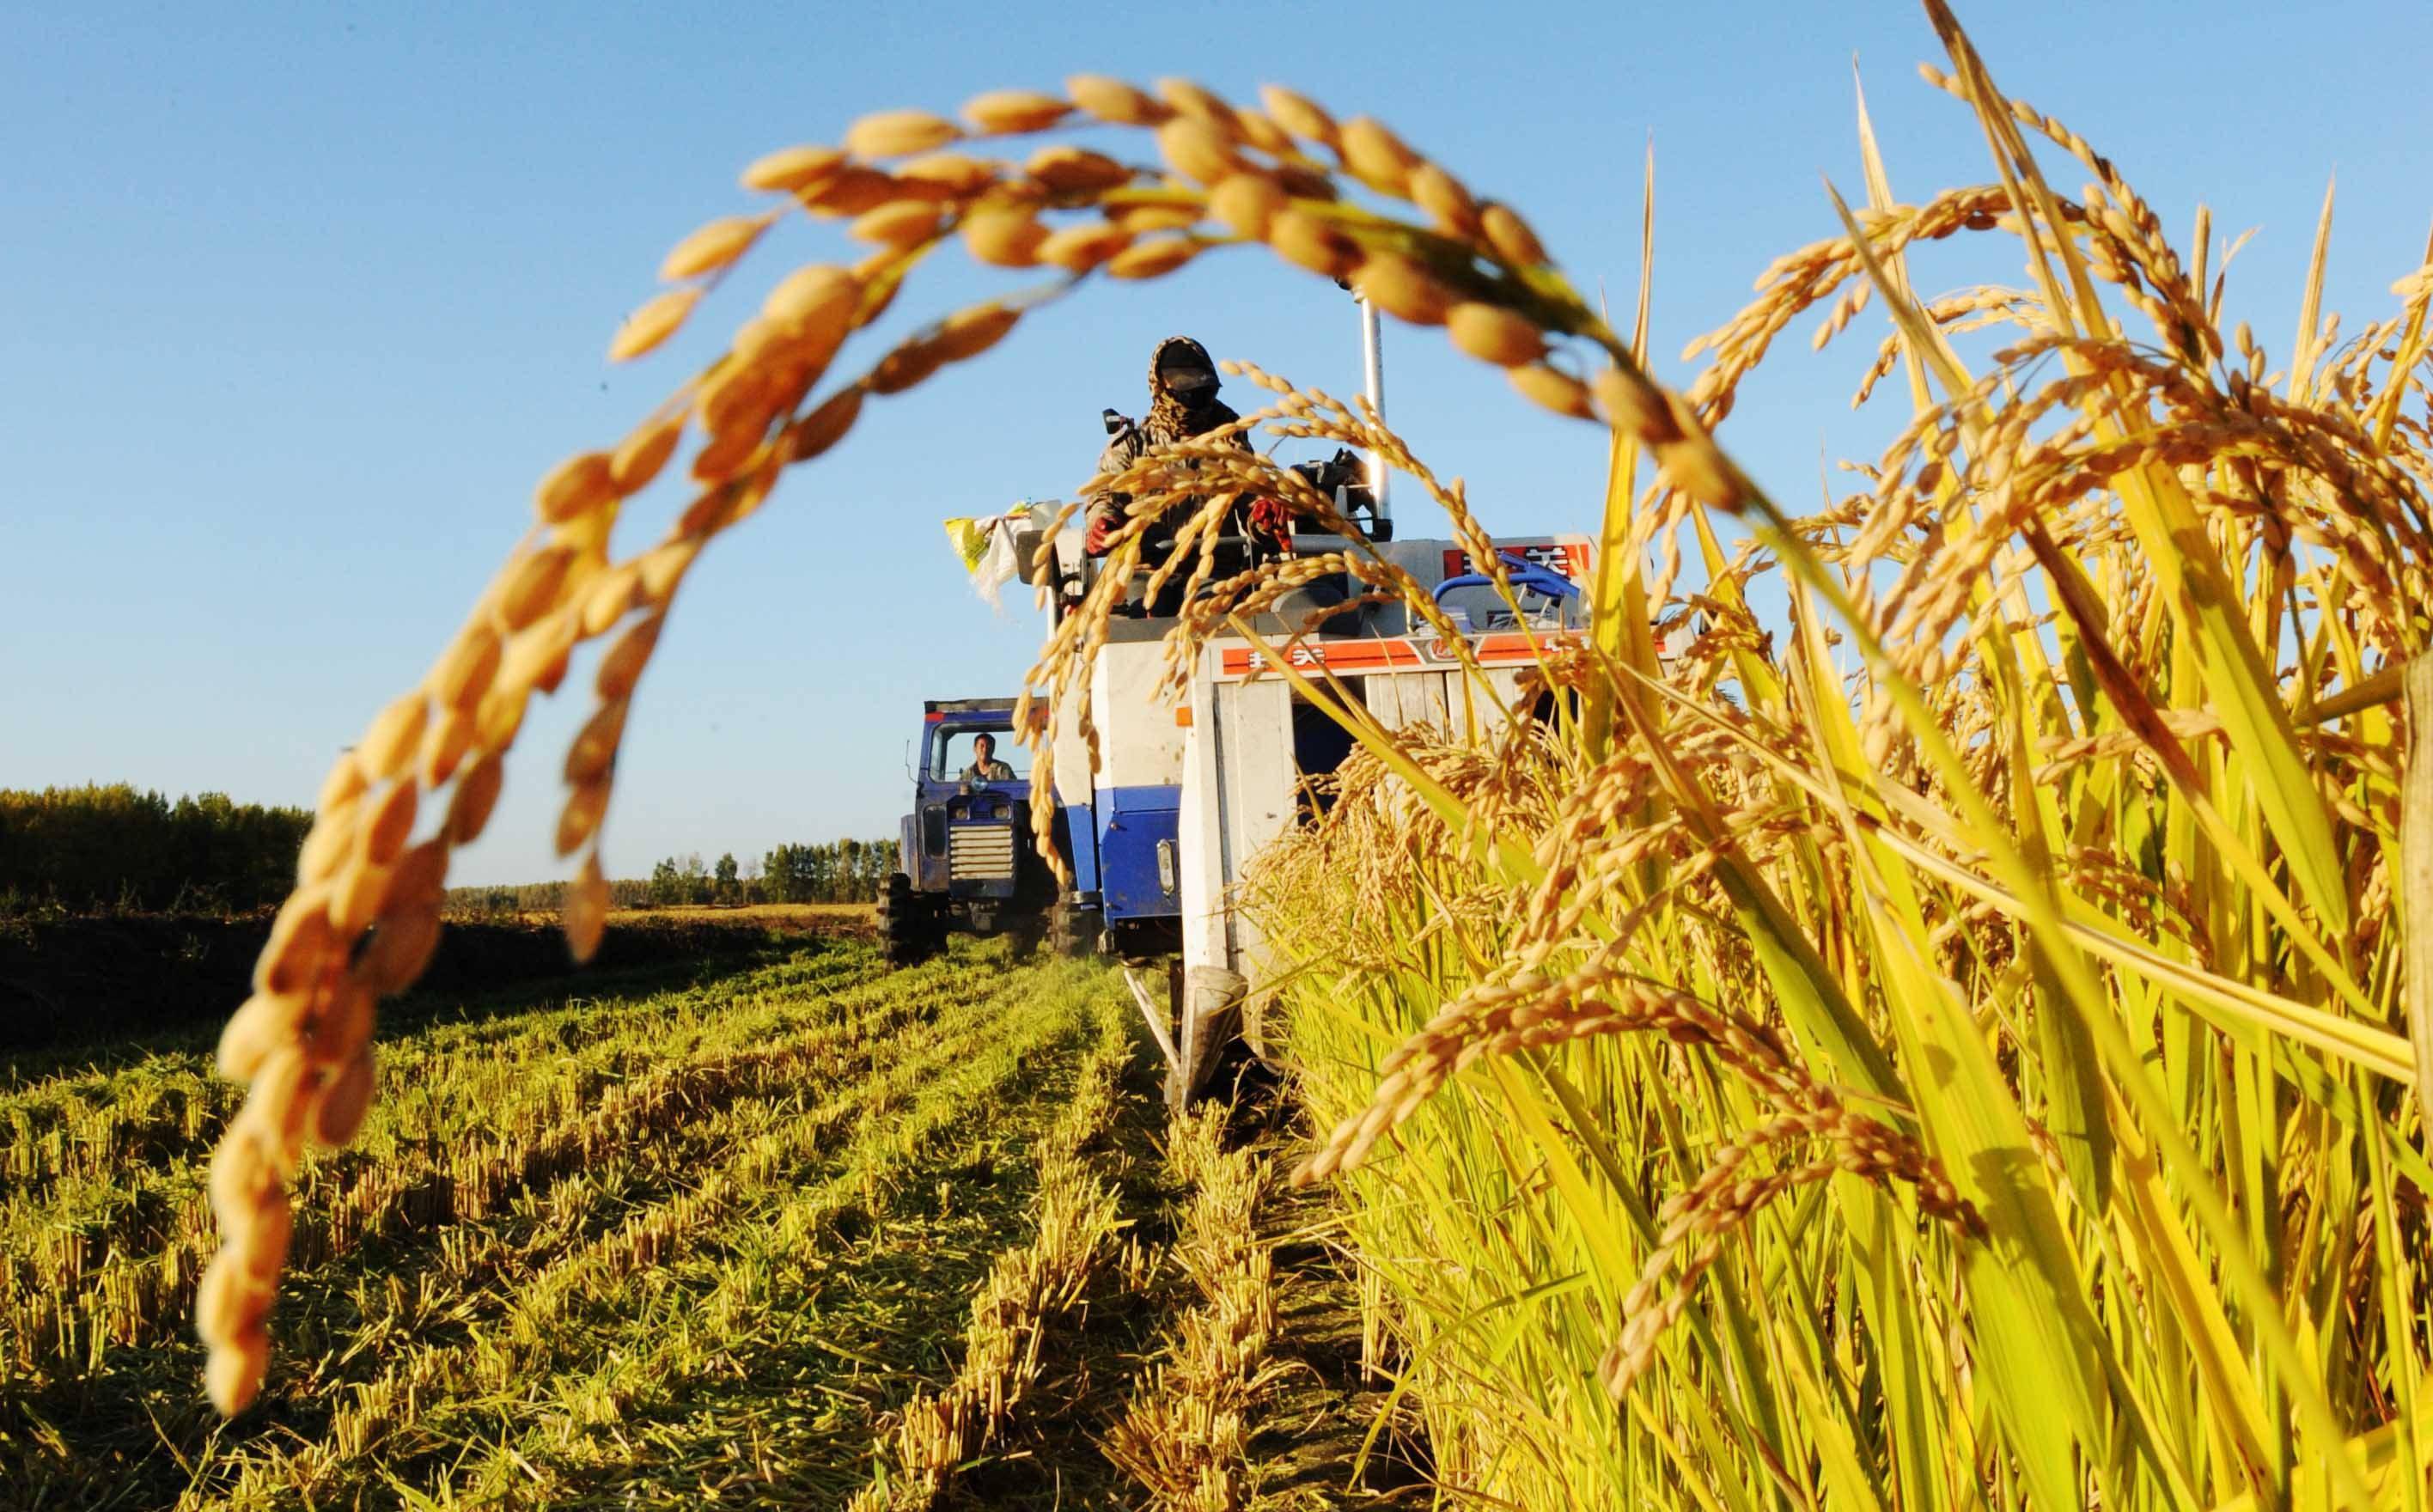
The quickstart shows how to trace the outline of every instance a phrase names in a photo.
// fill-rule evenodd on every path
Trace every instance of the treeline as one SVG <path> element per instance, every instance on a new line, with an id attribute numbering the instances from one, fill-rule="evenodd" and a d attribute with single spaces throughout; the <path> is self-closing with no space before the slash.
<path id="1" fill-rule="evenodd" d="M 777 846 L 762 861 L 760 881 L 771 902 L 862 903 L 877 901 L 889 875 L 897 870 L 899 842 L 893 838 L 876 841 L 845 840 L 819 844 Z"/>
<path id="2" fill-rule="evenodd" d="M 309 809 L 238 804 L 223 793 L 206 793 L 175 799 L 122 783 L 26 790 L 0 789 L 0 915 L 167 912 L 234 914 L 276 907 L 294 885 L 297 854 L 314 820 Z M 757 861 L 740 863 L 732 852 L 706 865 L 698 854 L 662 858 L 647 877 L 611 881 L 611 902 L 617 908 L 774 903 L 863 903 L 876 901 L 897 860 L 897 841 L 851 840 L 777 846 Z M 462 919 L 558 910 L 565 884 L 554 882 L 451 889 L 446 911 Z"/>
<path id="3" fill-rule="evenodd" d="M 176 799 L 123 783 L 33 790 L 0 790 L 0 912 L 243 912 L 276 905 L 293 885 L 297 854 L 313 820 L 308 809 L 239 804 L 217 792 Z"/>
<path id="4" fill-rule="evenodd" d="M 563 880 L 515 885 L 474 885 L 449 889 L 443 902 L 443 914 L 450 918 L 475 920 L 510 918 L 521 913 L 555 913 L 561 909 L 565 886 Z M 651 906 L 650 883 L 638 879 L 610 879 L 610 893 L 612 909 L 639 909 Z"/>
<path id="5" fill-rule="evenodd" d="M 866 903 L 877 900 L 889 874 L 897 869 L 898 841 L 848 840 L 822 843 L 779 845 L 757 862 L 740 862 L 729 852 L 706 866 L 698 853 L 660 859 L 647 879 L 615 879 L 610 882 L 611 906 L 620 909 L 688 906 L 738 906 L 765 903 Z M 559 909 L 565 884 L 555 881 L 525 885 L 457 888 L 448 893 L 447 911 L 455 917 L 499 917 L 526 911 L 550 912 Z"/>

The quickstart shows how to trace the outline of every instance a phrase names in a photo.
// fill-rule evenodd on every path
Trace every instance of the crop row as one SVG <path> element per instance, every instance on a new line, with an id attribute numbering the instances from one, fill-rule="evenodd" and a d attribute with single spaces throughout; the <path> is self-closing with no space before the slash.
<path id="1" fill-rule="evenodd" d="M 869 951 L 850 946 L 831 960 L 794 963 L 640 1002 L 596 1002 L 505 1021 L 441 1025 L 392 1045 L 388 1073 L 407 1094 L 390 1097 L 381 1136 L 314 1169 L 301 1195 L 297 1254 L 307 1263 L 278 1325 L 301 1370 L 264 1415 L 280 1436 L 318 1434 L 332 1392 L 389 1372 L 417 1341 L 454 1338 L 559 1256 L 631 1229 L 638 1255 L 655 1253 L 650 1210 L 673 1205 L 658 1228 L 683 1227 L 705 1171 L 787 1126 L 849 1127 L 869 1118 L 872 1066 L 893 1064 L 926 1043 L 922 1023 L 946 1002 L 978 1011 L 1001 968 L 962 956 L 876 982 Z M 69 1288 L 28 1288 L 17 1268 L 0 1308 L 0 1480 L 26 1476 L 91 1488 L 167 1483 L 172 1456 L 204 1449 L 209 1428 L 188 1392 L 195 1362 L 185 1321 L 195 1278 L 212 1239 L 196 1162 L 181 1179 L 151 1173 L 188 1215 L 149 1255 L 122 1237 Z M 484 1059 L 477 1045 L 521 1068 L 490 1095 L 488 1127 L 468 1121 L 433 1139 L 409 1128 L 428 1107 L 452 1121 L 466 1105 L 458 1081 Z M 231 1440 L 200 1484 L 224 1485 L 260 1447 Z M 948 1059 L 977 1047 L 973 1032 L 942 1053 Z"/>
<path id="2" fill-rule="evenodd" d="M 1253 1489 L 1250 1450 L 1251 1407 L 1273 1377 L 1268 1351 L 1277 1324 L 1272 1248 L 1258 1236 L 1256 1218 L 1272 1176 L 1271 1163 L 1257 1150 L 1222 1148 L 1223 1113 L 1213 1108 L 1177 1119 L 1168 1136 L 1167 1165 L 1176 1179 L 1192 1190 L 1168 1257 L 1189 1280 L 1198 1300 L 1180 1317 L 1161 1358 L 1139 1379 L 1123 1417 L 1105 1436 L 1103 1452 L 1148 1494 L 1149 1506 L 1180 1512 L 1224 1512 L 1245 1505 Z"/>
<path id="3" fill-rule="evenodd" d="M 1047 1330 L 1081 1304 L 1094 1276 L 1114 1247 L 1120 1230 L 1119 1197 L 1089 1148 L 1105 1134 L 1116 1113 L 1116 1073 L 1130 1050 L 1129 1028 L 1119 1016 L 1102 1016 L 1097 1042 L 1082 1063 L 1072 1100 L 1037 1146 L 1038 1179 L 1029 1206 L 1031 1239 L 1000 1254 L 973 1297 L 959 1368 L 952 1381 L 938 1392 L 918 1389 L 896 1414 L 893 1430 L 876 1444 L 876 1476 L 850 1504 L 855 1512 L 926 1512 L 970 1456 L 987 1449 L 1039 1374 Z"/>
<path id="4" fill-rule="evenodd" d="M 331 1496 L 374 1473 L 388 1477 L 446 1461 L 445 1482 L 468 1496 L 492 1474 L 529 1489 L 536 1464 L 598 1470 L 604 1430 L 733 1358 L 725 1350 L 699 1347 L 737 1320 L 784 1305 L 770 1258 L 816 1256 L 832 1223 L 878 1200 L 876 1191 L 944 1133 L 987 1108 L 1064 1032 L 1051 1017 L 1021 1011 L 1036 984 L 1016 973 L 987 992 L 944 978 L 895 984 L 927 1011 L 876 1038 L 864 1065 L 802 1072 L 819 1083 L 769 1102 L 748 1121 L 723 1114 L 683 1186 L 587 1237 L 552 1227 L 519 1236 L 502 1232 L 479 1255 L 439 1336 L 400 1337 L 376 1374 L 349 1385 L 324 1429 L 301 1451 L 251 1457 L 228 1486 L 227 1501 L 241 1506 L 292 1492 Z M 485 1453 L 519 1438 L 516 1453 Z"/>
<path id="5" fill-rule="evenodd" d="M 412 1053 L 429 1087 L 458 1092 L 466 1107 L 488 1107 L 501 1094 L 530 1095 L 522 1077 L 571 1062 L 585 1066 L 616 1057 L 626 1067 L 646 1062 L 651 1030 L 675 1038 L 717 1031 L 765 995 L 814 993 L 867 977 L 876 965 L 866 951 L 840 945 L 685 990 L 663 991 L 664 969 L 633 970 L 593 984 L 594 996 L 536 1012 L 525 999 L 502 996 L 510 1013 L 409 1026 Z M 11 1210 L 79 1179 L 121 1183 L 133 1168 L 171 1164 L 209 1148 L 239 1096 L 239 1089 L 213 1075 L 208 1054 L 196 1049 L 148 1054 L 125 1066 L 74 1069 L 0 1090 L 0 1198 Z M 621 1033 L 604 1043 L 596 1037 L 601 1008 L 616 1007 Z M 441 1011 L 441 999 L 416 1004 L 421 1016 Z"/>
<path id="6" fill-rule="evenodd" d="M 553 1066 L 528 1068 L 520 1101 L 499 1091 L 485 1127 L 451 1139 L 404 1139 L 394 1127 L 420 1111 L 412 1098 L 392 1098 L 388 1136 L 315 1166 L 301 1182 L 294 1258 L 308 1266 L 349 1253 L 364 1242 L 482 1217 L 533 1186 L 690 1123 L 694 1107 L 734 1100 L 800 1075 L 803 1068 L 893 1027 L 911 1000 L 882 994 L 874 1012 L 774 1034 L 772 1014 L 746 1011 L 723 1037 L 750 1045 L 623 1079 L 564 1050 Z M 46 1359 L 97 1371 L 109 1347 L 147 1340 L 162 1317 L 181 1314 L 216 1237 L 196 1160 L 152 1185 L 131 1179 L 114 1222 L 99 1232 L 55 1221 L 14 1253 L 0 1279 L 0 1334 L 14 1346 L 5 1368 L 31 1373 Z M 451 1055 L 401 1057 L 390 1079 L 428 1091 L 423 1106 L 465 1100 L 451 1088 Z M 833 1000 L 840 1012 L 859 1007 L 858 994 Z M 611 1045 L 634 1035 L 621 1025 Z"/>

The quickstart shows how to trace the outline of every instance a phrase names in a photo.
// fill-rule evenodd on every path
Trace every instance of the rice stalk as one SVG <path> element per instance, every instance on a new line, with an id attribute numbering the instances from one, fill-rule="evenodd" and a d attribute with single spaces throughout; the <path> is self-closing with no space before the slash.
<path id="1" fill-rule="evenodd" d="M 1229 1512 L 1251 1504 L 1255 1478 L 1251 1451 L 1251 1415 L 1279 1369 L 1268 1353 L 1277 1325 L 1272 1250 L 1256 1233 L 1257 1211 L 1273 1177 L 1267 1160 L 1254 1150 L 1222 1149 L 1223 1115 L 1213 1111 L 1179 1117 L 1168 1131 L 1165 1164 L 1177 1181 L 1192 1188 L 1170 1255 L 1199 1293 L 1199 1301 L 1179 1318 L 1162 1356 L 1139 1378 L 1126 1409 L 1102 1440 L 1102 1453 L 1149 1495 L 1149 1505 L 1182 1512 Z"/>
<path id="2" fill-rule="evenodd" d="M 1906 370 L 1914 416 L 1852 493 L 1802 518 L 1746 490 L 1735 552 L 1680 471 L 1636 495 L 1619 437 L 1597 601 L 1698 629 L 1685 654 L 1660 666 L 1603 620 L 1587 654 L 1549 654 L 1541 675 L 1597 717 L 1478 741 L 1367 725 L 1328 815 L 1262 858 L 1248 898 L 1290 967 L 1284 1019 L 1325 1139 L 1300 1174 L 1351 1173 L 1352 1223 L 1410 1357 L 1446 1490 L 1516 1502 L 1754 1505 L 1792 1487 L 1848 1504 L 2421 1505 L 2428 1172 L 2394 916 L 2406 756 L 2391 671 L 2425 645 L 2427 431 L 2401 400 L 2422 387 L 2423 279 L 2402 280 L 2403 309 L 2348 348 L 2316 340 L 2320 245 L 2295 379 L 2276 393 L 2251 333 L 2220 331 L 2209 296 L 2116 167 L 2052 118 L 2003 98 L 1939 8 L 1957 74 L 1935 78 L 1979 109 L 1999 181 L 1901 207 L 1862 115 L 1870 199 L 1832 238 L 1776 263 L 1754 303 L 1715 334 L 1690 399 L 1710 423 L 1793 319 L 1822 306 L 1821 345 L 1877 302 L 1894 322 L 1869 380 Z M 2009 232 L 2027 246 L 2034 291 L 1985 286 L 1921 304 L 1901 265 L 1910 246 L 1964 232 Z M 1897 1143 L 1814 1154 L 1806 1108 L 1850 1110 Z M 2099 176 L 2074 202 L 2050 189 L 2022 127 Z M 1774 569 L 1789 577 L 1787 624 L 1754 619 L 1750 586 Z M 1974 374 L 1969 329 L 2017 326 Z M 1685 533 L 1707 569 L 1694 595 L 1676 589 Z"/>
<path id="3" fill-rule="evenodd" d="M 1118 1109 L 1114 1075 L 1129 1053 L 1129 1034 L 1120 1018 L 1103 1021 L 1100 1039 L 1082 1061 L 1072 1100 L 1038 1144 L 1039 1179 L 1029 1207 L 1034 1230 L 1030 1242 L 1001 1253 L 973 1297 L 961 1362 L 952 1380 L 941 1391 L 917 1390 L 895 1414 L 893 1429 L 876 1444 L 876 1474 L 850 1504 L 856 1512 L 918 1512 L 934 1504 L 961 1470 L 995 1441 L 1040 1374 L 1049 1328 L 1080 1306 L 1089 1284 L 1112 1251 L 1120 1228 L 1118 1194 L 1095 1165 L 1087 1147 L 1104 1136 Z"/>

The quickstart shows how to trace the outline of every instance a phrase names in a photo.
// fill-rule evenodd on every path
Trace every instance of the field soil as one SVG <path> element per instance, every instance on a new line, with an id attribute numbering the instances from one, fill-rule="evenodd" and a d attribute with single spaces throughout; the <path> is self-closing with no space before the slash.
<path id="1" fill-rule="evenodd" d="M 959 942 L 943 959 L 890 974 L 854 920 L 620 918 L 638 960 L 473 991 L 428 989 L 384 1010 L 378 1104 L 354 1147 L 315 1157 L 299 1181 L 291 1268 L 272 1320 L 277 1361 L 263 1402 L 224 1425 L 202 1403 L 190 1303 L 213 1235 L 203 1189 L 208 1151 L 239 1099 L 208 1067 L 208 1032 L 135 1034 L 0 1078 L 0 1498 L 9 1507 L 1183 1507 L 1300 1508 L 1419 1496 L 1420 1451 L 1392 1421 L 1362 1455 L 1388 1385 L 1363 1370 L 1354 1286 L 1336 1255 L 1328 1198 L 1285 1189 L 1279 1164 L 1301 1137 L 1272 1088 L 1171 1130 L 1156 1098 L 1158 1065 L 1116 973 L 1096 962 L 1010 960 L 1001 943 Z M 672 947 L 704 930 L 749 940 L 690 953 Z"/>

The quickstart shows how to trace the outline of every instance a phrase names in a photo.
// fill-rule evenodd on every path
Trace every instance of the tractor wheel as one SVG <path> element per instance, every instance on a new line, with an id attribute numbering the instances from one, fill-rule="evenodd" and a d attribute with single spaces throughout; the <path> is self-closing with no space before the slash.
<path id="1" fill-rule="evenodd" d="M 1061 957 L 1079 958 L 1097 954 L 1102 930 L 1102 915 L 1098 909 L 1080 906 L 1060 898 L 1053 907 L 1050 919 L 1049 940 L 1052 950 Z"/>
<path id="2" fill-rule="evenodd" d="M 938 948 L 927 904 L 913 894 L 908 875 L 893 873 L 878 903 L 878 921 L 884 957 L 889 967 L 899 968 L 916 964 Z"/>

